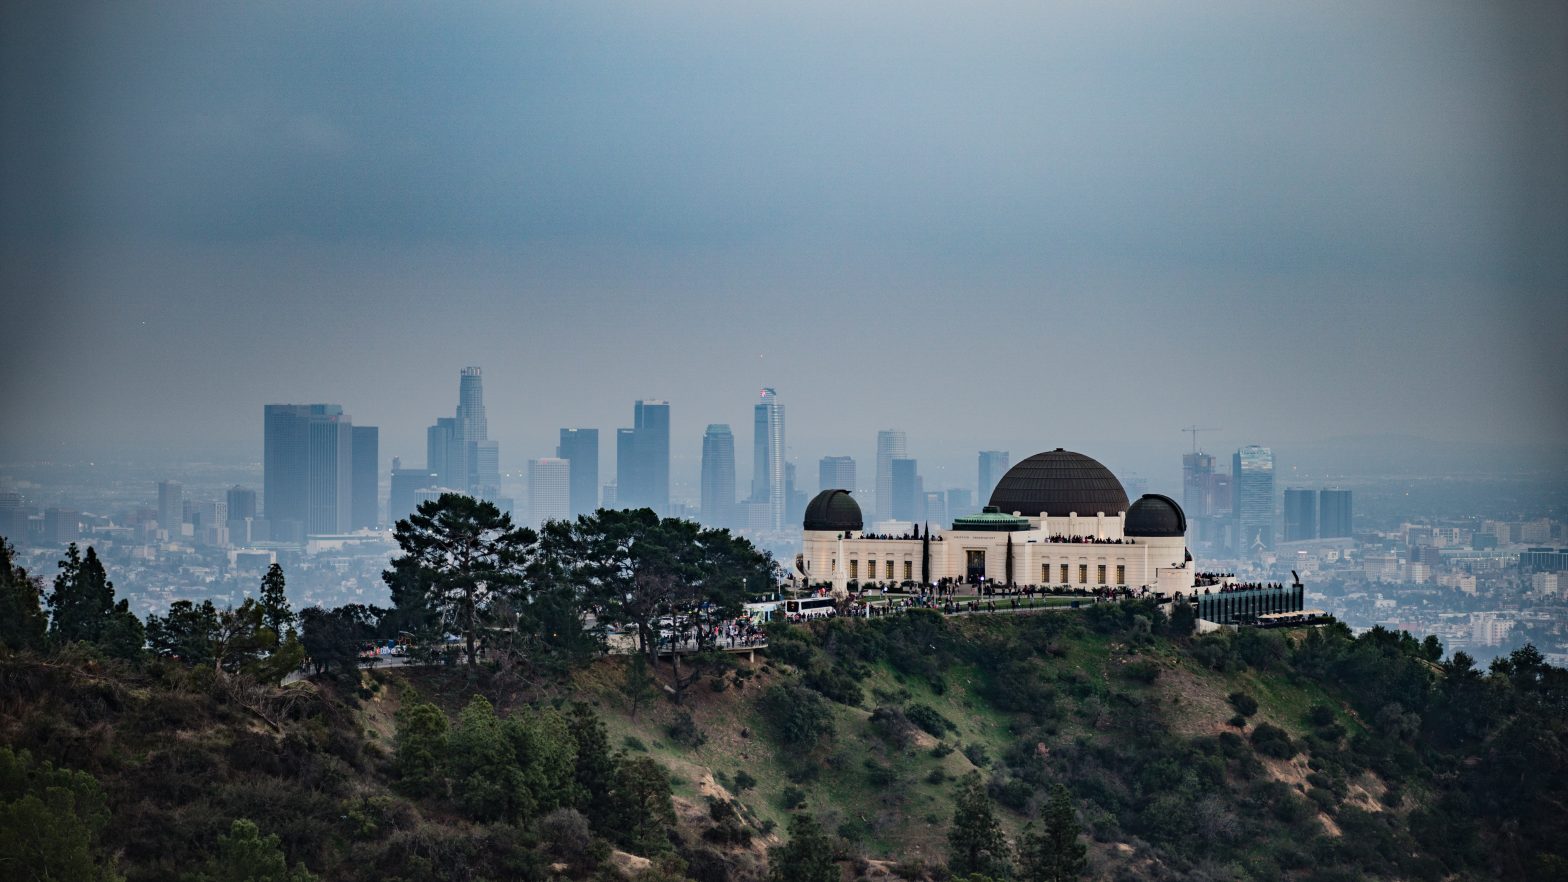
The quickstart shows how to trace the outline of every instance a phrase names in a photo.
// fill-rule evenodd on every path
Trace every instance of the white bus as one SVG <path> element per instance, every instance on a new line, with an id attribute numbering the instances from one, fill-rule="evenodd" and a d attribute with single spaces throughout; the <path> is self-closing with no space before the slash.
<path id="1" fill-rule="evenodd" d="M 832 597 L 813 597 L 807 598 L 787 600 L 783 602 L 783 613 L 789 618 L 799 617 L 805 619 L 812 619 L 826 617 L 834 612 L 836 603 Z"/>

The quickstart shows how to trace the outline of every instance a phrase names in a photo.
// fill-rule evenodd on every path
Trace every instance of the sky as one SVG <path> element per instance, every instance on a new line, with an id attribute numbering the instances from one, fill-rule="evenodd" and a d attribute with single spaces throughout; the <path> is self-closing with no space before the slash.
<path id="1" fill-rule="evenodd" d="M 225 445 L 260 455 L 264 403 L 331 401 L 382 432 L 382 454 L 420 462 L 425 425 L 454 409 L 460 367 L 483 366 L 490 426 L 508 469 L 552 452 L 560 426 L 599 426 L 606 451 L 639 397 L 671 400 L 677 476 L 693 474 L 705 424 L 732 425 L 745 484 L 756 390 L 773 385 L 786 405 L 790 454 L 814 477 L 817 456 L 850 453 L 867 469 L 878 428 L 906 429 L 912 454 L 969 480 L 975 449 L 1080 449 L 1148 471 L 1177 464 L 1188 424 L 1215 428 L 1199 440 L 1216 451 L 1255 441 L 1283 450 L 1386 435 L 1451 445 L 1563 445 L 1568 423 L 1568 9 L 1558 3 L 1335 2 L 961 3 L 51 3 L 0 6 L 0 461 Z"/>

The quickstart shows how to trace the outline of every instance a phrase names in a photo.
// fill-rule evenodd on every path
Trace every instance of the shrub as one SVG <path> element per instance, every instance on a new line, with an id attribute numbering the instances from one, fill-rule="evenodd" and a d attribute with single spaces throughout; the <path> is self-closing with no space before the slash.
<path id="1" fill-rule="evenodd" d="M 991 761 L 986 747 L 980 743 L 971 743 L 963 746 L 962 750 L 963 754 L 977 767 L 983 768 Z"/>
<path id="2" fill-rule="evenodd" d="M 543 816 L 539 822 L 539 835 L 542 842 L 554 857 L 575 867 L 589 869 L 598 863 L 593 836 L 588 820 L 584 815 L 572 808 L 558 808 Z"/>
<path id="3" fill-rule="evenodd" d="M 780 796 L 780 806 L 786 810 L 794 810 L 805 804 L 806 794 L 804 790 L 796 786 L 791 785 L 785 787 Z"/>
<path id="4" fill-rule="evenodd" d="M 1121 674 L 1128 679 L 1145 684 L 1152 684 L 1157 680 L 1163 670 L 1157 662 L 1147 659 L 1143 659 L 1124 665 L 1121 670 Z"/>
<path id="5" fill-rule="evenodd" d="M 639 737 L 632 735 L 626 735 L 623 739 L 623 745 L 626 749 L 638 752 L 648 752 L 647 746 Z"/>
<path id="6" fill-rule="evenodd" d="M 906 707 L 903 712 L 906 718 L 913 724 L 935 737 L 941 738 L 949 731 L 957 732 L 957 725 L 930 706 L 920 703 L 914 703 Z"/>
<path id="7" fill-rule="evenodd" d="M 691 715 L 683 712 L 667 727 L 666 734 L 677 743 L 694 749 L 701 746 L 706 740 L 706 736 L 696 725 Z"/>
<path id="8" fill-rule="evenodd" d="M 1326 726 L 1336 721 L 1336 714 L 1332 708 L 1322 703 L 1317 703 L 1310 707 L 1306 715 L 1308 723 L 1317 727 Z"/>
<path id="9" fill-rule="evenodd" d="M 870 725 L 873 731 L 894 747 L 901 750 L 908 747 L 914 736 L 915 727 L 900 708 L 883 706 L 875 709 L 870 718 Z"/>
<path id="10" fill-rule="evenodd" d="M 818 693 L 796 683 L 786 682 L 773 685 L 763 694 L 760 704 L 763 715 L 772 726 L 778 739 L 788 745 L 807 746 L 832 737 L 834 733 L 832 713 L 827 701 Z"/>
<path id="11" fill-rule="evenodd" d="M 1228 697 L 1229 702 L 1241 716 L 1250 717 L 1256 713 L 1259 707 L 1258 702 L 1251 696 L 1243 692 L 1231 692 Z"/>
<path id="12" fill-rule="evenodd" d="M 1289 759 L 1297 753 L 1298 749 L 1284 730 L 1267 723 L 1263 723 L 1256 727 L 1250 736 L 1254 749 L 1261 754 L 1281 759 Z"/>
<path id="13" fill-rule="evenodd" d="M 740 770 L 736 772 L 733 781 L 733 791 L 737 794 L 743 793 L 746 790 L 754 788 L 758 781 L 750 774 L 744 770 Z"/>
<path id="14" fill-rule="evenodd" d="M 1247 724 L 1247 718 L 1239 713 L 1231 717 L 1228 721 L 1229 725 L 1238 729 L 1245 729 Z"/>
<path id="15" fill-rule="evenodd" d="M 863 702 L 863 693 L 858 679 L 840 667 L 823 664 L 818 664 L 811 667 L 802 679 L 805 685 L 819 692 L 831 700 L 858 708 Z"/>

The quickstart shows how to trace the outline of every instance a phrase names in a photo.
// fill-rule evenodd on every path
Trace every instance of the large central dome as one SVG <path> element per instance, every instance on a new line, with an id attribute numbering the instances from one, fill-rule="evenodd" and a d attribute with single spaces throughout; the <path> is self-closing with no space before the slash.
<path id="1" fill-rule="evenodd" d="M 1128 498 L 1122 485 L 1110 470 L 1091 457 L 1057 448 L 1053 451 L 1039 453 L 1017 463 L 1002 477 L 991 494 L 989 504 L 1004 513 L 1018 512 L 1027 517 L 1038 517 L 1043 511 L 1056 518 L 1073 514 L 1090 517 L 1102 512 L 1110 517 L 1128 511 Z"/>

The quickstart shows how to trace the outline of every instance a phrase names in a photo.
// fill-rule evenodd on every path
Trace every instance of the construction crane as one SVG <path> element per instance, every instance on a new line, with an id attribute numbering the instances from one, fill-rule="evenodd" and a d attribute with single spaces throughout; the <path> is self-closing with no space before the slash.
<path id="1" fill-rule="evenodd" d="M 1181 430 L 1192 435 L 1192 453 L 1198 453 L 1198 447 L 1196 439 L 1199 432 L 1206 431 L 1221 431 L 1222 429 L 1211 427 L 1200 427 L 1193 425 L 1194 426 L 1185 427 Z"/>

